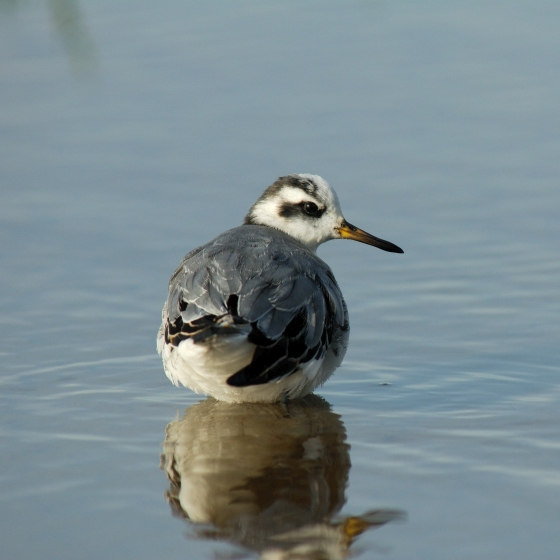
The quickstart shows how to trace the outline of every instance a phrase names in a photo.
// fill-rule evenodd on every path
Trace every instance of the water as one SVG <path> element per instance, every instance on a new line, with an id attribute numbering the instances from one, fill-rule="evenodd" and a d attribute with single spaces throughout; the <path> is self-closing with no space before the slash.
<path id="1" fill-rule="evenodd" d="M 443 3 L 283 3 L 102 2 L 0 2 L 1 355 L 0 554 L 3 558 L 208 558 L 239 553 L 239 539 L 230 533 L 215 540 L 201 537 L 202 528 L 173 515 L 173 487 L 160 467 L 168 423 L 192 416 L 201 397 L 169 385 L 155 351 L 155 336 L 169 276 L 185 252 L 240 221 L 258 194 L 279 175 L 294 172 L 317 172 L 336 186 L 347 220 L 404 248 L 404 256 L 386 254 L 362 245 L 337 241 L 318 251 L 332 267 L 348 302 L 352 328 L 349 354 L 333 378 L 318 392 L 331 406 L 318 415 L 338 430 L 338 440 L 290 462 L 284 473 L 304 502 L 315 479 L 302 480 L 303 459 L 316 461 L 316 472 L 333 473 L 335 500 L 323 515 L 330 536 L 356 532 L 349 550 L 366 558 L 558 558 L 560 507 L 560 284 L 559 95 L 560 7 L 546 2 Z M 247 466 L 265 501 L 278 464 L 276 457 Z M 322 449 L 339 452 L 341 468 L 324 468 Z M 269 533 L 259 528 L 245 544 L 254 551 Z M 218 430 L 208 442 L 210 453 L 225 435 Z M 278 451 L 304 446 L 288 438 Z M 368 530 L 367 522 L 388 521 Z M 330 546 L 342 558 L 346 550 Z"/>

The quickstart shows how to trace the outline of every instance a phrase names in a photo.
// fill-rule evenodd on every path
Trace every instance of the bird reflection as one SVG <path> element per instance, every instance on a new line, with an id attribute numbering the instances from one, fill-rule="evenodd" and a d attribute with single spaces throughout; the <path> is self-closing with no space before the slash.
<path id="1" fill-rule="evenodd" d="M 394 510 L 375 510 L 358 517 L 334 518 L 345 503 L 345 493 L 350 467 L 349 449 L 344 425 L 325 400 L 313 394 L 300 400 L 273 404 L 233 404 L 209 399 L 189 408 L 182 419 L 171 422 L 167 427 L 161 463 L 170 483 L 166 496 L 174 514 L 183 517 L 191 524 L 195 537 L 227 541 L 259 553 L 262 558 L 274 560 L 295 559 L 347 559 L 349 546 L 364 531 L 402 516 L 401 512 Z"/>

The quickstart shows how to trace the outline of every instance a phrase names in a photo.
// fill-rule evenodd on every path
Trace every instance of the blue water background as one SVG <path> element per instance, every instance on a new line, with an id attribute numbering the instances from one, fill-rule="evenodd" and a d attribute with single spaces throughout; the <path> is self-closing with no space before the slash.
<path id="1" fill-rule="evenodd" d="M 239 222 L 260 192 L 278 176 L 294 172 L 320 173 L 336 188 L 347 220 L 404 248 L 402 257 L 355 243 L 333 241 L 318 252 L 331 265 L 349 305 L 352 338 L 345 362 L 321 391 L 347 427 L 352 466 L 344 513 L 388 506 L 406 511 L 409 519 L 364 535 L 358 544 L 365 557 L 445 559 L 559 558 L 560 482 L 560 4 L 553 2 L 253 2 L 40 1 L 0 2 L 0 557 L 5 558 L 209 558 L 229 545 L 189 539 L 184 521 L 173 518 L 162 494 L 168 485 L 158 465 L 166 425 L 201 397 L 169 384 L 154 348 L 169 275 L 186 252 Z"/>

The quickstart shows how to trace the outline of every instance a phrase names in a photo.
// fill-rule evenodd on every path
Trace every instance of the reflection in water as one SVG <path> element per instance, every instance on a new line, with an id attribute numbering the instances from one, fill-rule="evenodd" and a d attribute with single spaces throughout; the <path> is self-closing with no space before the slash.
<path id="1" fill-rule="evenodd" d="M 97 62 L 94 42 L 85 23 L 84 19 L 78 4 L 75 0 L 49 0 L 52 20 L 58 34 L 61 39 L 68 54 L 71 68 L 76 78 L 81 78 L 88 76 L 97 69 Z"/>
<path id="2" fill-rule="evenodd" d="M 95 45 L 77 1 L 73 0 L 48 0 L 48 4 L 52 23 L 68 55 L 72 72 L 76 78 L 83 78 L 91 76 L 97 69 L 97 62 Z M 0 0 L 0 11 L 11 12 L 15 11 L 19 0 Z"/>
<path id="3" fill-rule="evenodd" d="M 189 408 L 182 419 L 170 423 L 167 427 L 161 466 L 166 473 L 171 486 L 166 496 L 174 513 L 191 521 L 197 537 L 231 542 L 259 552 L 263 558 L 334 559 L 345 558 L 354 539 L 366 530 L 402 516 L 401 512 L 390 510 L 371 511 L 360 517 L 333 519 L 343 506 L 350 465 L 349 452 L 345 430 L 339 416 L 333 413 L 325 400 L 315 395 L 310 395 L 304 399 L 283 404 L 232 404 L 209 399 Z"/>

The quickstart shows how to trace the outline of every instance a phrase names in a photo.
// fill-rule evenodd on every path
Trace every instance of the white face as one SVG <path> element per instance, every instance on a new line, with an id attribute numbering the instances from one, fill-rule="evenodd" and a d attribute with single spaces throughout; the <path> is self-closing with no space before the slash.
<path id="1" fill-rule="evenodd" d="M 278 229 L 296 238 L 314 252 L 320 244 L 331 239 L 342 238 L 339 229 L 344 220 L 337 195 L 327 182 L 319 176 L 307 174 L 298 174 L 281 178 L 268 188 L 252 207 L 245 219 L 245 223 L 265 225 Z"/>

